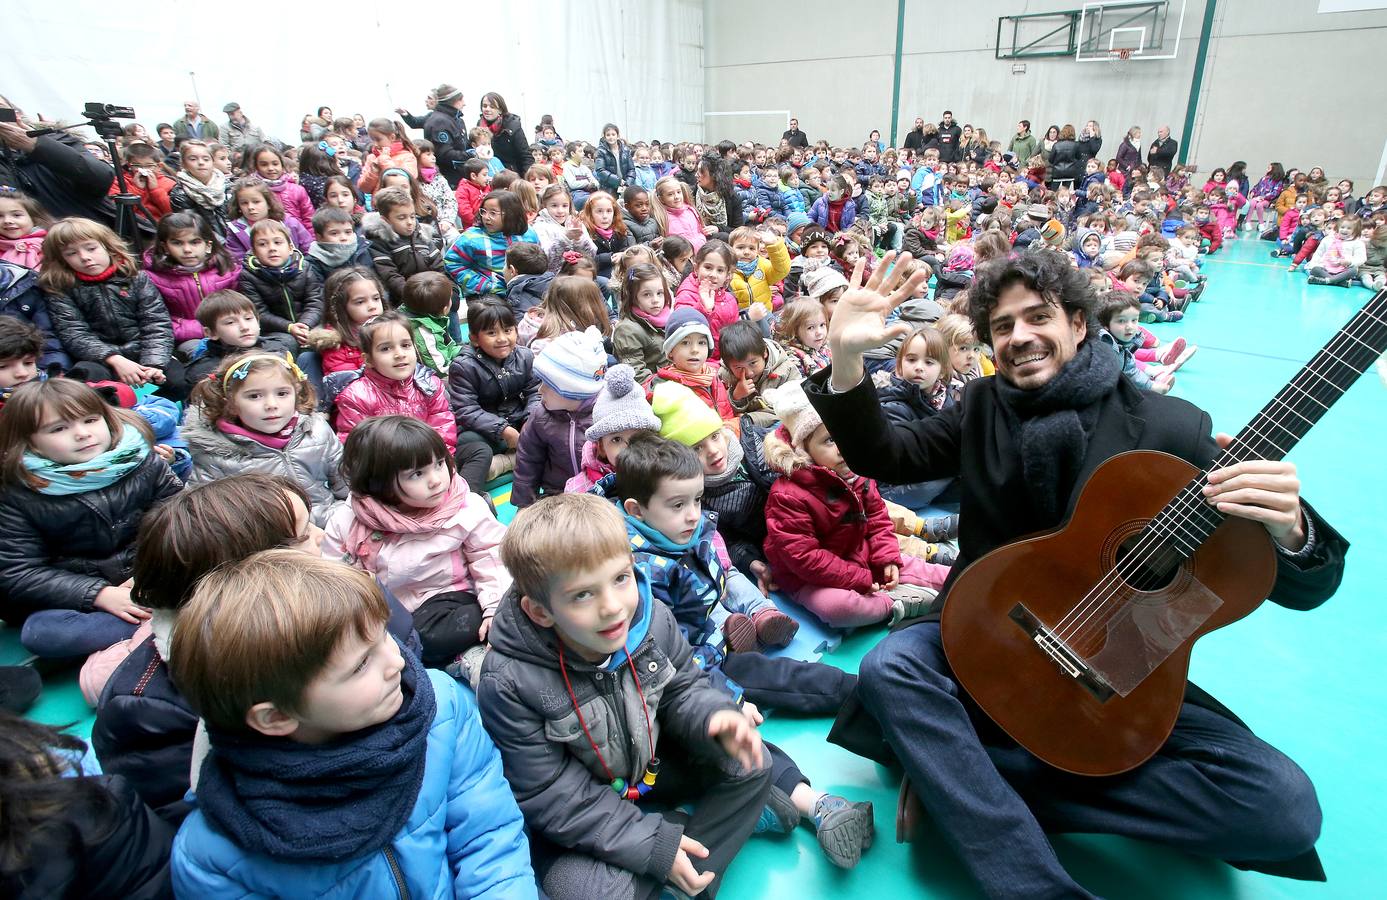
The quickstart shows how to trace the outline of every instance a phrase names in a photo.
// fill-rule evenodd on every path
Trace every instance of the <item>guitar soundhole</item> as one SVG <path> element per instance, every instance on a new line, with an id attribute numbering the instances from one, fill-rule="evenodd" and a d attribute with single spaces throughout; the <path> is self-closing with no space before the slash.
<path id="1" fill-rule="evenodd" d="M 1115 556 L 1115 568 L 1127 585 L 1137 591 L 1150 592 L 1158 591 L 1169 586 L 1178 574 L 1182 558 L 1179 553 L 1172 552 L 1164 542 L 1158 542 L 1139 531 L 1126 538 L 1118 545 Z"/>

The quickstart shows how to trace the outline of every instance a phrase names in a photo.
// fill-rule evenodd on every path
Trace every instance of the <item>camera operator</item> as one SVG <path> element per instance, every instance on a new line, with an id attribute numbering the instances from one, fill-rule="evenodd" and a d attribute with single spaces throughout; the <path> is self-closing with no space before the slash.
<path id="1" fill-rule="evenodd" d="M 13 187 L 31 195 L 55 218 L 81 215 L 110 225 L 114 219 L 114 205 L 106 196 L 115 177 L 113 167 L 86 151 L 80 138 L 61 132 L 34 138 L 25 133 L 35 127 L 1 95 L 0 109 L 14 110 L 18 122 L 0 121 L 0 185 Z"/>

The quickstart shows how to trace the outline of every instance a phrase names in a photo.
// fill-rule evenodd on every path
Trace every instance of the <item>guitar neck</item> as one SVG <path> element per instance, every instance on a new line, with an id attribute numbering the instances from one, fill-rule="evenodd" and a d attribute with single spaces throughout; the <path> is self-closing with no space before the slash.
<path id="1" fill-rule="evenodd" d="M 1379 292 L 1349 320 L 1237 435 L 1211 466 L 1211 470 L 1253 459 L 1282 460 L 1359 377 L 1387 350 L 1387 290 Z M 1223 515 L 1202 501 L 1202 493 L 1207 473 L 1202 473 L 1179 493 L 1147 527 L 1170 536 L 1182 551 L 1192 552 L 1222 523 Z"/>

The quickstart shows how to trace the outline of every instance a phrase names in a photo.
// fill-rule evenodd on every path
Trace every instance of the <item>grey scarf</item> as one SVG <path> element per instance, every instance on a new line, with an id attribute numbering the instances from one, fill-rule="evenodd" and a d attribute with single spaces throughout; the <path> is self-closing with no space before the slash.
<path id="1" fill-rule="evenodd" d="M 744 456 L 744 452 L 739 438 L 726 429 L 723 430 L 728 439 L 727 464 L 722 474 L 718 475 L 705 475 L 705 487 L 719 487 L 735 479 L 740 472 Z"/>
<path id="2" fill-rule="evenodd" d="M 357 250 L 359 238 L 354 237 L 351 243 L 325 243 L 316 241 L 311 244 L 308 255 L 322 263 L 329 269 L 336 269 L 345 265 L 350 261 Z"/>

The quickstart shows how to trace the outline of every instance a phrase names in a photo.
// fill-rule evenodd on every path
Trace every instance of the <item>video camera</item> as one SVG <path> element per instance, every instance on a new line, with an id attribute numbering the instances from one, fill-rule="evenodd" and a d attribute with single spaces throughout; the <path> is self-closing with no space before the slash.
<path id="1" fill-rule="evenodd" d="M 103 138 L 115 138 L 120 136 L 122 132 L 121 126 L 113 119 L 126 119 L 133 120 L 136 114 L 133 107 L 115 105 L 96 102 L 87 102 L 81 115 L 89 120 L 94 130 Z"/>

